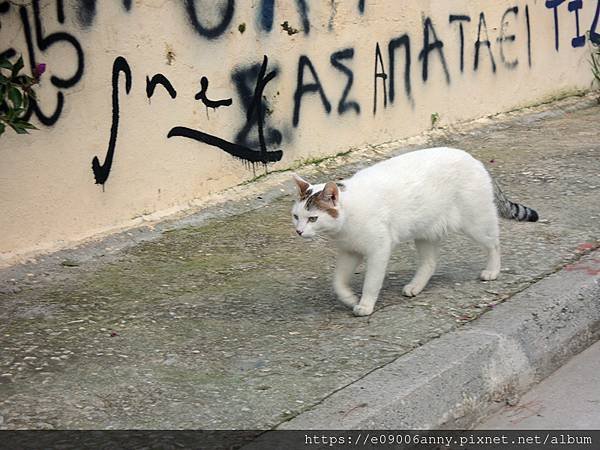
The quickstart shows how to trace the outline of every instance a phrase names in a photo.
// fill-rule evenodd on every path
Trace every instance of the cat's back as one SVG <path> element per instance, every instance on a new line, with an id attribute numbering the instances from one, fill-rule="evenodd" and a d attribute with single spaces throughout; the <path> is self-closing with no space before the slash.
<path id="1" fill-rule="evenodd" d="M 493 204 L 493 193 L 491 179 L 483 164 L 464 151 L 452 148 L 440 147 L 414 151 L 394 157 L 357 172 L 353 177 L 344 182 L 346 189 L 342 196 L 349 223 L 368 223 L 368 227 L 360 229 L 388 230 L 393 237 L 399 241 L 414 239 L 415 236 L 438 236 L 449 230 L 457 230 L 467 215 L 474 211 L 481 211 Z"/>
<path id="2" fill-rule="evenodd" d="M 465 172 L 484 170 L 480 162 L 475 159 L 465 151 L 447 147 L 436 147 L 409 152 L 380 162 L 358 172 L 349 180 L 350 184 L 358 188 L 363 188 L 369 185 L 373 188 L 373 182 L 384 188 L 390 184 L 404 184 L 418 181 L 422 183 L 432 178 L 438 180 L 452 177 Z"/>

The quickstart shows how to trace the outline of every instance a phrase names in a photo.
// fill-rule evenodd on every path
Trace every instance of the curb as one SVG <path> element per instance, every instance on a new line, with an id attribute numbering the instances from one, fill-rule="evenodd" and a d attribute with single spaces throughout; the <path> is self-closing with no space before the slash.
<path id="1" fill-rule="evenodd" d="M 558 368 L 572 356 L 586 348 L 600 338 L 600 250 L 595 250 L 574 263 L 534 284 L 475 321 L 422 346 L 336 392 L 311 409 L 280 425 L 277 429 L 417 429 L 468 428 L 506 402 L 516 403 L 520 395 Z"/>

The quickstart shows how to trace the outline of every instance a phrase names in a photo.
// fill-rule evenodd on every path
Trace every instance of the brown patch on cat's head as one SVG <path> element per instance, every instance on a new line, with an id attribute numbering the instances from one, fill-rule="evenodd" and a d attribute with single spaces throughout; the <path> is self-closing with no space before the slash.
<path id="1" fill-rule="evenodd" d="M 336 219 L 339 215 L 339 212 L 336 207 L 339 200 L 339 192 L 337 184 L 333 182 L 328 182 L 322 191 L 313 194 L 309 194 L 306 201 L 305 208 L 309 210 L 314 207 L 327 213 L 332 217 Z"/>
<path id="2" fill-rule="evenodd" d="M 308 198 L 312 193 L 312 189 L 310 187 L 310 183 L 309 183 L 300 177 L 296 174 L 293 174 L 294 181 L 295 181 L 298 187 L 300 200 L 304 200 Z"/>
<path id="3" fill-rule="evenodd" d="M 310 188 L 308 188 L 308 189 L 300 194 L 300 200 L 302 201 L 308 199 L 313 193 L 312 189 Z"/>

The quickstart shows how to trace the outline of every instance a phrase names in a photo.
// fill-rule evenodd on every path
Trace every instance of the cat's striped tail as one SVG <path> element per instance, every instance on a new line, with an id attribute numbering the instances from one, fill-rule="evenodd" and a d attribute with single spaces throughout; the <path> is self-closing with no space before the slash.
<path id="1" fill-rule="evenodd" d="M 502 191 L 496 181 L 493 179 L 494 189 L 494 199 L 499 215 L 504 218 L 521 221 L 537 222 L 539 217 L 536 211 L 526 206 L 510 201 Z"/>

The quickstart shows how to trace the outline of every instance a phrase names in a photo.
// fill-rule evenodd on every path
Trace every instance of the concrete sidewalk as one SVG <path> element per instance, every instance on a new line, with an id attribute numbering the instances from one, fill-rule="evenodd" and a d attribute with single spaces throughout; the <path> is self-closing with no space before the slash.
<path id="1" fill-rule="evenodd" d="M 507 401 L 598 337 L 600 307 L 597 290 L 600 231 L 600 145 L 597 127 L 600 109 L 587 98 L 573 98 L 523 114 L 511 114 L 435 134 L 421 147 L 445 145 L 466 149 L 483 162 L 511 198 L 536 209 L 542 220 L 537 223 L 501 222 L 503 269 L 498 281 L 484 283 L 476 279 L 485 259 L 480 249 L 461 237 L 449 240 L 442 251 L 440 265 L 428 288 L 416 298 L 403 298 L 400 291 L 415 270 L 414 249 L 406 244 L 395 253 L 375 314 L 367 318 L 357 318 L 336 302 L 330 284 L 334 253 L 320 241 L 308 243 L 296 237 L 289 221 L 294 189 L 291 183 L 250 186 L 256 198 L 227 206 L 227 211 L 209 220 L 189 218 L 161 227 L 172 230 L 147 236 L 141 230 L 122 235 L 133 241 L 124 251 L 113 252 L 108 241 L 41 259 L 39 263 L 1 271 L 0 282 L 6 282 L 0 294 L 0 428 L 253 429 L 310 425 L 321 409 L 344 399 L 344 394 L 401 363 L 405 375 L 427 379 L 419 369 L 422 359 L 431 356 L 428 345 L 436 345 L 448 355 L 443 362 L 459 372 L 466 355 L 472 368 L 495 352 L 482 353 L 457 344 L 452 333 L 481 325 L 488 328 L 516 327 L 520 306 L 527 306 L 531 328 L 522 336 L 546 336 L 545 331 L 568 330 L 555 345 L 532 345 L 514 371 L 527 367 L 527 378 L 501 393 L 496 385 L 471 379 L 473 384 L 490 391 L 469 399 L 470 385 L 452 384 L 457 378 L 447 380 L 428 396 L 413 397 L 409 410 L 429 410 L 442 396 L 467 398 L 459 407 L 427 417 L 413 413 L 414 422 L 388 422 L 389 427 L 398 424 L 437 427 L 447 424 L 468 424 L 475 412 L 465 407 L 470 401 L 483 411 L 486 401 Z M 344 177 L 363 166 L 409 148 L 389 145 L 327 161 L 299 172 L 311 180 Z M 322 427 L 385 426 L 368 420 L 376 414 L 362 402 L 346 404 L 332 422 L 316 421 Z M 544 281 L 551 286 L 543 295 L 528 296 L 528 291 Z M 580 284 L 582 300 L 569 313 L 570 295 L 580 295 L 571 282 Z M 555 293 L 564 303 L 557 312 L 545 304 Z M 511 376 L 502 365 L 502 381 Z M 354 286 L 358 292 L 362 278 L 357 276 Z M 572 336 L 572 344 L 560 347 Z M 288 179 L 284 174 L 269 179 Z"/>
<path id="2" fill-rule="evenodd" d="M 505 406 L 480 424 L 477 429 L 564 429 L 600 430 L 600 341 L 574 357 L 554 373 L 524 395 L 517 404 Z"/>

